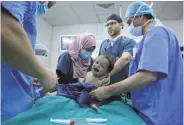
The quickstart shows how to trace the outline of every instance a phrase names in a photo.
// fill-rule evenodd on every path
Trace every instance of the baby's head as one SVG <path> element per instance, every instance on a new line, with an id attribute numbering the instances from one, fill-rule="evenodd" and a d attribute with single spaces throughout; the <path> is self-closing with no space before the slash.
<path id="1" fill-rule="evenodd" d="M 101 77 L 106 76 L 111 72 L 114 67 L 114 65 L 116 61 L 116 57 L 114 57 L 110 55 L 102 55 L 98 57 L 97 58 L 94 63 L 92 67 L 92 72 L 95 77 Z"/>

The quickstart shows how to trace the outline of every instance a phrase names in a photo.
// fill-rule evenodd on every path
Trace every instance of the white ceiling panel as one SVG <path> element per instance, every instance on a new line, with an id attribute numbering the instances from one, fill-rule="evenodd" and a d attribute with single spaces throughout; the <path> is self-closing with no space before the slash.
<path id="1" fill-rule="evenodd" d="M 63 23 L 64 21 L 65 25 L 74 24 L 80 24 L 81 22 L 80 17 L 79 19 L 78 15 L 75 14 L 71 6 L 71 4 L 66 4 L 63 6 L 62 4 L 60 8 L 59 5 L 56 9 L 55 7 L 53 11 L 52 8 L 48 11 L 49 12 L 42 17 L 46 20 L 51 20 L 49 21 L 54 20 L 58 20 L 54 22 L 56 22 L 60 21 L 62 25 L 62 21 Z M 53 18 L 48 18 L 51 17 Z M 48 17 L 47 15 L 48 13 Z"/>
<path id="2" fill-rule="evenodd" d="M 97 17 L 95 9 L 94 9 L 92 4 L 88 2 L 87 3 L 85 2 L 81 2 L 78 4 L 71 4 L 72 6 L 72 8 L 75 14 L 79 17 L 81 22 L 84 23 L 95 23 L 99 22 L 99 19 Z M 88 8 L 87 9 L 87 10 L 84 9 Z"/>
<path id="3" fill-rule="evenodd" d="M 99 15 L 100 19 L 100 23 L 102 23 L 106 22 L 107 18 L 112 14 L 108 13 L 110 14 L 103 14 Z"/>
<path id="4" fill-rule="evenodd" d="M 95 9 L 97 13 L 97 15 L 104 14 L 112 13 L 116 13 L 117 11 L 116 10 L 117 8 L 115 2 L 112 2 L 108 1 L 110 2 L 105 2 L 102 4 L 102 2 L 98 3 L 94 2 L 91 3 L 93 4 Z M 106 6 L 106 5 L 110 4 L 114 4 L 107 9 L 104 9 L 104 8 L 98 5 L 98 4 L 102 5 Z"/>
<path id="5" fill-rule="evenodd" d="M 131 1 L 57 1 L 56 4 L 44 15 L 40 17 L 52 25 L 61 25 L 80 24 L 101 23 L 105 22 L 109 15 L 113 13 L 120 14 L 120 6 L 121 8 L 121 16 L 124 17 L 127 8 Z M 153 8 L 160 20 L 182 20 L 183 18 L 183 1 L 154 1 L 154 3 Z M 114 4 L 107 9 L 102 8 L 106 7 L 112 3 L 112 4 Z M 150 5 L 152 1 L 146 1 L 146 3 Z M 103 4 L 102 7 L 96 4 Z"/>

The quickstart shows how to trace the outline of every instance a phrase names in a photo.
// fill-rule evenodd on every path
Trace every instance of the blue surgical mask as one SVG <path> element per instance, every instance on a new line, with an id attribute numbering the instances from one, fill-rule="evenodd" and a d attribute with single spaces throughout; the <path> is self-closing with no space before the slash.
<path id="1" fill-rule="evenodd" d="M 134 16 L 133 20 L 131 24 L 128 28 L 129 31 L 132 35 L 137 36 L 142 36 L 143 35 L 142 31 L 142 27 L 146 25 L 147 23 L 151 21 L 152 20 L 149 20 L 142 26 L 135 27 L 133 23 L 135 19 L 136 15 L 142 7 L 143 5 L 139 7 L 136 12 Z"/>
<path id="2" fill-rule="evenodd" d="M 149 20 L 142 26 L 135 27 L 133 24 L 133 20 L 130 26 L 128 28 L 129 31 L 132 35 L 137 36 L 142 36 L 143 35 L 142 31 L 142 27 L 146 25 L 147 23 L 151 21 L 152 20 Z"/>
<path id="3" fill-rule="evenodd" d="M 44 4 L 40 4 L 38 1 L 37 10 L 37 15 L 41 15 L 45 14 L 48 10 L 48 3 L 50 2 L 46 1 Z"/>
<path id="4" fill-rule="evenodd" d="M 142 32 L 142 26 L 134 27 L 133 22 L 132 22 L 130 26 L 128 28 L 129 32 L 133 35 L 135 36 L 139 36 L 143 35 Z"/>
<path id="5" fill-rule="evenodd" d="M 92 54 L 92 52 L 89 52 L 85 50 L 81 50 L 80 55 L 81 59 L 84 60 L 89 60 L 91 58 Z"/>

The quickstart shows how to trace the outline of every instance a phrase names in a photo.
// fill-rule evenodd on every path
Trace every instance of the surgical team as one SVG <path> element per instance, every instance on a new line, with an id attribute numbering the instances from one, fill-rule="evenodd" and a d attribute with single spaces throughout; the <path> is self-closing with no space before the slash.
<path id="1" fill-rule="evenodd" d="M 144 2 L 133 2 L 127 7 L 125 15 L 123 19 L 118 14 L 113 14 L 106 18 L 106 28 L 110 38 L 105 38 L 100 47 L 99 56 L 94 62 L 91 57 L 92 53 L 96 47 L 96 39 L 94 35 L 89 33 L 85 33 L 79 34 L 70 46 L 67 52 L 60 55 L 55 74 L 44 68 L 34 54 L 37 33 L 36 20 L 36 16 L 44 14 L 53 6 L 58 3 L 51 1 L 20 1 L 1 1 L 1 42 L 2 48 L 1 59 L 1 103 L 1 117 L 2 121 L 6 121 L 20 113 L 32 108 L 35 100 L 35 90 L 32 83 L 38 82 L 43 87 L 42 91 L 48 95 L 52 95 L 56 90 L 56 84 L 60 84 L 77 83 L 75 82 L 90 80 L 94 85 L 98 84 L 97 88 L 88 93 L 91 98 L 95 98 L 100 101 L 107 99 L 113 96 L 124 94 L 131 98 L 133 106 L 147 125 L 182 125 L 183 119 L 183 67 L 182 56 L 180 51 L 179 42 L 174 32 L 166 26 L 158 24 L 154 11 L 151 7 Z M 143 36 L 138 44 L 132 39 L 123 35 L 123 23 L 127 23 L 129 32 L 135 36 Z M 110 73 L 105 73 L 112 61 L 105 55 L 110 55 L 117 58 Z M 88 74 L 91 70 L 93 74 Z M 100 77 L 94 77 L 95 75 Z"/>

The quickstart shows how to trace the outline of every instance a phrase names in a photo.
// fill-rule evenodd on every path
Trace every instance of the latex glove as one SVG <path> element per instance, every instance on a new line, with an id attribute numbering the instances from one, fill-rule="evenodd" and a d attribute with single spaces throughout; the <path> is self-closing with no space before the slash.
<path id="1" fill-rule="evenodd" d="M 100 101 L 107 99 L 112 96 L 111 92 L 109 90 L 109 86 L 103 86 L 101 87 L 100 87 L 90 92 L 89 94 L 92 98 L 96 97 L 95 98 Z"/>

